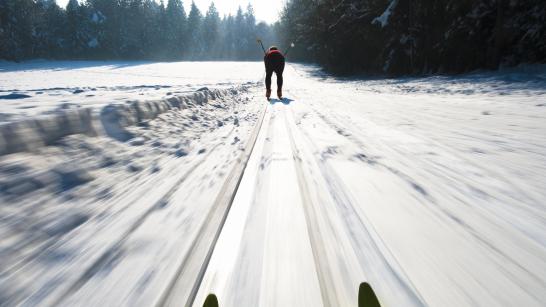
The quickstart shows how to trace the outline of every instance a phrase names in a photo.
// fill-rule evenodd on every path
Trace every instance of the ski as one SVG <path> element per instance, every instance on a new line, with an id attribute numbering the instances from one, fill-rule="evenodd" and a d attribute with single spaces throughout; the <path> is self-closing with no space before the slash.
<path id="1" fill-rule="evenodd" d="M 366 282 L 362 282 L 359 287 L 358 298 L 358 307 L 381 307 L 376 295 L 371 286 Z"/>
<path id="2" fill-rule="evenodd" d="M 217 297 L 213 294 L 209 294 L 205 300 L 203 307 L 219 307 L 219 305 Z"/>
<path id="3" fill-rule="evenodd" d="M 358 294 L 358 307 L 381 307 L 376 295 L 369 283 L 365 282 L 360 284 Z M 203 302 L 203 307 L 219 307 L 219 303 L 217 297 L 213 294 L 209 294 L 206 298 L 204 304 Z"/>

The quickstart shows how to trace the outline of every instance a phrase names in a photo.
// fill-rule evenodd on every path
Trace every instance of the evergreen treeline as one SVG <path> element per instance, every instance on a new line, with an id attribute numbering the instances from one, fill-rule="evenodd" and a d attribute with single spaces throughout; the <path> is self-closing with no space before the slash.
<path id="1" fill-rule="evenodd" d="M 0 0 L 0 58 L 11 60 L 19 60 L 37 58 L 60 59 L 152 59 L 175 60 L 253 60 L 260 59 L 262 54 L 255 41 L 256 37 L 261 37 L 266 41 L 274 41 L 274 31 L 267 23 L 257 23 L 251 4 L 244 10 L 240 8 L 235 16 L 231 15 L 220 17 L 213 2 L 204 14 L 192 3 L 190 12 L 186 14 L 181 0 L 166 0 L 166 4 L 152 0 L 88 0 L 84 1 L 70 0 L 66 8 L 60 8 L 54 0 Z"/>
<path id="2" fill-rule="evenodd" d="M 422 73 L 457 73 L 482 68 L 496 68 L 500 65 L 514 65 L 526 62 L 546 62 L 546 0 L 334 0 L 289 0 L 282 14 L 279 33 L 285 44 L 293 40 L 298 41 L 290 56 L 303 61 L 316 61 L 331 70 L 347 73 L 356 72 L 365 72 L 395 74 Z"/>

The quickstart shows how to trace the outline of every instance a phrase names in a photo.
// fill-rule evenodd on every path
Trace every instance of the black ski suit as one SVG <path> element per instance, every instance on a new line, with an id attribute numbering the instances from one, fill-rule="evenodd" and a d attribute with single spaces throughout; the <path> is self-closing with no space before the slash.
<path id="1" fill-rule="evenodd" d="M 285 58 L 279 50 L 269 50 L 264 57 L 265 66 L 266 70 L 266 76 L 265 81 L 266 85 L 266 89 L 271 90 L 271 80 L 273 72 L 275 72 L 277 79 L 277 89 L 281 91 L 283 84 L 283 77 L 282 75 L 284 70 L 285 64 Z"/>

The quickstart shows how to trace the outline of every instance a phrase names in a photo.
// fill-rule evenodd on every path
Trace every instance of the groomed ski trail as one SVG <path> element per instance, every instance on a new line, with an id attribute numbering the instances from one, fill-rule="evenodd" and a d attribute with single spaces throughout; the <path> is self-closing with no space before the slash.
<path id="1" fill-rule="evenodd" d="M 540 306 L 546 299 L 546 251 L 544 247 L 544 206 L 540 203 L 541 195 L 530 180 L 503 178 L 511 166 L 502 165 L 503 157 L 486 164 L 471 160 L 461 149 L 468 143 L 486 139 L 483 123 L 464 123 L 457 121 L 481 106 L 475 105 L 466 110 L 460 105 L 468 102 L 457 96 L 454 104 L 442 106 L 443 115 L 436 103 L 450 100 L 441 96 L 432 96 L 423 102 L 419 96 L 359 95 L 357 88 L 338 83 L 325 83 L 298 72 L 294 66 L 288 66 L 292 78 L 284 101 L 273 99 L 269 105 L 256 145 L 196 297 L 194 306 L 200 306 L 209 293 L 216 293 L 221 306 L 356 306 L 359 283 L 370 282 L 384 306 L 511 306 L 515 305 Z M 531 159 L 525 163 L 538 165 L 544 158 L 544 148 L 522 139 L 518 145 L 534 149 L 517 153 Z M 498 135 L 512 132 L 493 122 Z M 404 124 L 411 120 L 420 122 L 409 128 Z M 532 156 L 533 150 L 541 151 L 542 156 Z M 531 125 L 544 126 L 539 121 L 532 121 Z"/>
<path id="2" fill-rule="evenodd" d="M 155 153 L 155 143 L 171 144 L 182 150 L 183 137 L 193 140 L 187 152 L 169 151 L 149 174 L 125 176 L 119 172 L 95 180 L 113 185 L 113 195 L 90 202 L 99 212 L 71 231 L 42 240 L 42 234 L 9 253 L 0 272 L 0 305 L 81 306 L 201 306 L 210 292 L 216 295 L 221 306 L 357 306 L 359 284 L 369 282 L 383 306 L 542 306 L 546 300 L 546 189 L 546 95 L 529 84 L 494 82 L 483 92 L 476 90 L 482 81 L 447 84 L 445 79 L 430 78 L 424 81 L 385 80 L 371 81 L 336 79 L 321 74 L 312 66 L 291 64 L 285 69 L 285 99 L 266 102 L 262 88 L 249 86 L 250 91 L 198 108 L 165 113 L 143 127 L 134 127 L 135 135 L 152 137 L 147 144 L 135 146 L 133 158 Z M 180 135 L 180 126 L 197 120 L 196 126 Z M 40 194 L 51 206 L 61 196 Z M 57 211 L 63 217 L 67 208 Z"/>

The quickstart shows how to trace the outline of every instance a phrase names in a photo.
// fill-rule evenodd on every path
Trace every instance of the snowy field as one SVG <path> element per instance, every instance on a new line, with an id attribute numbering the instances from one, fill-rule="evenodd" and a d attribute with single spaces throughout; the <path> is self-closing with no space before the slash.
<path id="1" fill-rule="evenodd" d="M 189 103 L 127 128 L 132 138 L 124 142 L 106 136 L 70 135 L 48 146 L 0 157 L 0 305 L 97 306 L 201 305 L 208 293 L 216 293 L 221 306 L 357 306 L 358 284 L 369 281 L 384 306 L 542 306 L 546 299 L 546 66 L 524 67 L 493 73 L 476 72 L 465 76 L 391 79 L 340 79 L 326 75 L 313 66 L 290 64 L 285 71 L 285 100 L 265 101 L 262 88 L 254 84 L 263 78 L 262 63 L 160 63 L 34 62 L 0 65 L 0 88 L 3 96 L 18 94 L 31 96 L 0 100 L 0 112 L 6 122 L 61 112 L 67 102 L 72 107 L 92 106 L 99 109 L 106 105 L 138 99 L 160 99 L 204 88 L 231 88 L 245 83 L 248 87 L 202 103 Z"/>
<path id="2" fill-rule="evenodd" d="M 59 110 L 89 106 L 99 107 L 109 103 L 120 103 L 132 100 L 161 98 L 197 90 L 202 87 L 228 87 L 238 84 L 257 81 L 264 76 L 261 68 L 263 64 L 256 62 L 166 62 L 159 63 L 149 62 L 134 62 L 54 61 L 33 61 L 22 64 L 0 61 L 0 122 L 15 120 L 22 117 L 55 112 Z"/>

